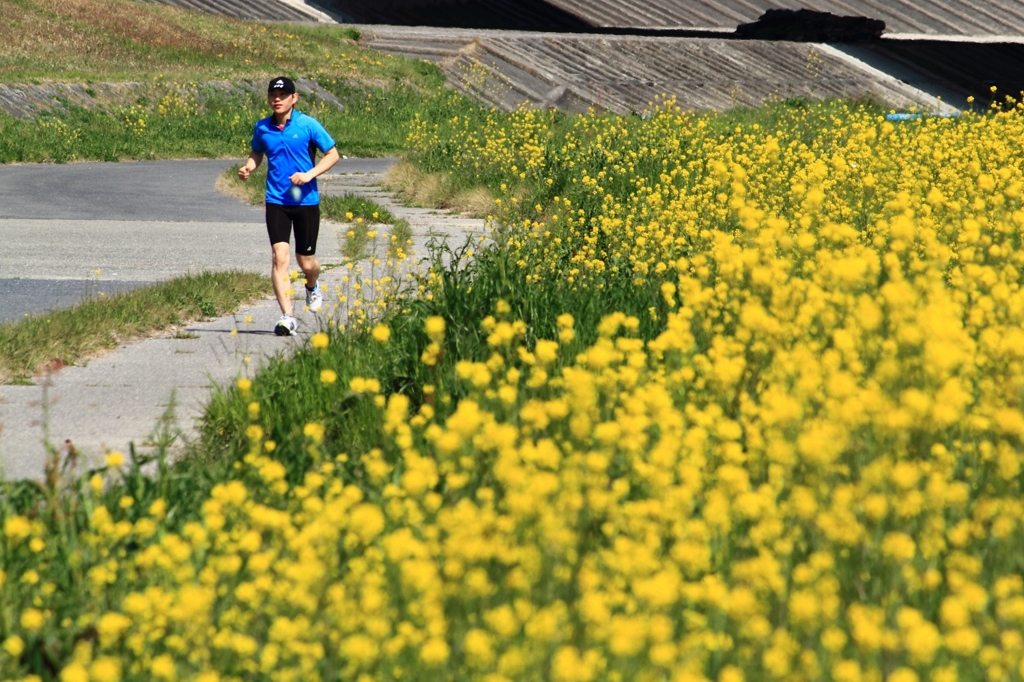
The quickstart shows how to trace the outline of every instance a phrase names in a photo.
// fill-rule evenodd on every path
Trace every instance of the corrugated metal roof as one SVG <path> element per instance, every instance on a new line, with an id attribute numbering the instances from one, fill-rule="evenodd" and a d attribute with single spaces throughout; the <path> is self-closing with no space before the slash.
<path id="1" fill-rule="evenodd" d="M 198 11 L 241 19 L 263 21 L 301 21 L 322 20 L 315 11 L 301 7 L 299 3 L 290 3 L 279 0 L 153 0 L 160 3 Z"/>
<path id="2" fill-rule="evenodd" d="M 625 114 L 640 111 L 662 94 L 674 97 L 685 109 L 725 109 L 740 105 L 756 106 L 770 99 L 847 97 L 869 98 L 895 106 L 931 107 L 938 104 L 929 96 L 829 46 L 809 43 L 654 37 L 610 36 L 369 26 L 362 26 L 364 46 L 437 61 L 454 86 L 499 107 L 512 108 L 524 102 L 579 112 L 593 107 Z"/>
<path id="3" fill-rule="evenodd" d="M 809 9 L 844 16 L 862 16 L 885 21 L 887 33 L 932 35 L 997 36 L 1024 36 L 1024 4 L 1019 0 L 547 0 L 552 4 L 583 19 L 594 26 L 648 28 L 721 28 L 734 29 L 738 24 L 754 22 L 768 9 Z"/>

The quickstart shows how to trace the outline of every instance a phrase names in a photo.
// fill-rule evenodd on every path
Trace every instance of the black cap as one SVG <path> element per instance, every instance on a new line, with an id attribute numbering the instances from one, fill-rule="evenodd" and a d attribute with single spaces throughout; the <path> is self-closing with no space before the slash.
<path id="1" fill-rule="evenodd" d="M 289 77 L 281 76 L 271 80 L 268 86 L 268 92 L 275 90 L 280 90 L 288 94 L 294 94 L 296 91 L 294 83 Z"/>

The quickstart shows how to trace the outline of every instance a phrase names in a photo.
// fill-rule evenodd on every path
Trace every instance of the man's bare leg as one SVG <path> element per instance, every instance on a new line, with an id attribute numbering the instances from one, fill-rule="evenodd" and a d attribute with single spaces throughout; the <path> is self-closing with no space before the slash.
<path id="1" fill-rule="evenodd" d="M 319 262 L 315 255 L 307 256 L 296 253 L 296 259 L 299 266 L 306 278 L 306 284 L 307 288 L 312 288 L 317 282 L 321 270 Z"/>
<path id="2" fill-rule="evenodd" d="M 293 312 L 292 299 L 292 291 L 288 270 L 290 262 L 290 245 L 286 242 L 279 242 L 272 245 L 273 252 L 272 261 L 272 280 L 274 292 L 283 314 L 291 316 Z"/>

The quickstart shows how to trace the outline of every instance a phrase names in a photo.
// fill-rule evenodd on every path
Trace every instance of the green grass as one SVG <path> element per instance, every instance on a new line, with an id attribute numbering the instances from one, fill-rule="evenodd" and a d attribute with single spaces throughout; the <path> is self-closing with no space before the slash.
<path id="1" fill-rule="evenodd" d="M 410 224 L 405 219 L 397 219 L 392 221 L 389 242 L 387 251 L 388 257 L 392 258 L 397 257 L 400 249 L 404 252 L 407 250 L 413 236 L 413 233 Z"/>
<path id="2" fill-rule="evenodd" d="M 369 251 L 372 239 L 370 238 L 371 226 L 361 219 L 354 221 L 350 224 L 345 236 L 345 240 L 342 249 L 342 254 L 347 260 L 352 261 L 360 260 L 368 256 Z"/>
<path id="3" fill-rule="evenodd" d="M 324 217 L 335 222 L 350 224 L 341 253 L 349 260 L 359 260 L 368 256 L 372 239 L 370 233 L 375 231 L 379 234 L 382 226 L 390 226 L 387 251 L 388 255 L 392 257 L 396 256 L 398 248 L 405 248 L 412 236 L 412 231 L 408 221 L 396 217 L 385 207 L 370 199 L 349 193 L 342 196 L 325 196 L 320 200 Z"/>
<path id="4" fill-rule="evenodd" d="M 109 104 L 99 109 L 69 106 L 66 111 L 48 113 L 29 119 L 18 119 L 0 113 L 0 163 L 65 162 L 90 160 L 109 161 L 184 158 L 243 158 L 248 155 L 254 122 L 270 114 L 263 96 L 239 89 L 229 90 L 209 84 L 181 84 L 161 80 L 134 92 L 128 101 Z M 301 96 L 297 108 L 321 121 L 337 143 L 339 152 L 351 156 L 377 156 L 398 154 L 404 150 L 410 123 L 418 115 L 437 121 L 473 108 L 472 102 L 436 87 L 424 89 L 422 85 L 397 82 L 380 85 L 355 84 L 334 76 L 320 74 L 316 81 L 343 105 L 341 109 L 314 96 Z"/>
<path id="5" fill-rule="evenodd" d="M 349 222 L 357 218 L 372 224 L 391 224 L 396 220 L 392 213 L 386 208 L 370 199 L 352 193 L 348 193 L 342 196 L 324 196 L 321 200 L 322 211 L 332 219 L 341 222 Z"/>
<path id="6" fill-rule="evenodd" d="M 268 295 L 271 289 L 268 278 L 256 274 L 239 272 L 222 272 L 183 276 L 151 287 L 125 292 L 106 298 L 89 300 L 73 307 L 27 318 L 17 322 L 0 325 L 0 380 L 22 382 L 43 370 L 74 364 L 98 352 L 112 348 L 127 340 L 194 320 L 222 315 L 235 309 L 242 304 Z"/>
<path id="7" fill-rule="evenodd" d="M 0 3 L 0 19 L 5 27 L 5 39 L 0 46 L 0 75 L 6 83 L 135 81 L 161 78 L 182 82 L 244 78 L 257 75 L 267 80 L 280 73 L 312 74 L 318 72 L 342 73 L 363 79 L 420 79 L 431 71 L 417 62 L 371 53 L 354 46 L 359 33 L 351 27 L 326 25 L 274 24 L 236 20 L 138 0 L 18 0 Z"/>

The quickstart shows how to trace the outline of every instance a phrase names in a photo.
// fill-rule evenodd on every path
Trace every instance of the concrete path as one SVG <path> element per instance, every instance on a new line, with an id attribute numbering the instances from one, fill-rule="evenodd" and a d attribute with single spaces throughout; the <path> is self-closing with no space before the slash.
<path id="1" fill-rule="evenodd" d="M 57 293 L 78 287 L 117 290 L 207 269 L 269 272 L 269 253 L 261 208 L 249 206 L 215 191 L 214 182 L 234 160 L 0 167 L 0 229 L 5 237 L 0 244 L 0 318 L 12 319 L 70 302 Z M 280 313 L 272 298 L 220 318 L 198 322 L 178 331 L 133 343 L 74 367 L 67 367 L 28 386 L 0 385 L 0 463 L 6 478 L 39 478 L 46 462 L 46 442 L 63 449 L 69 443 L 95 462 L 108 450 L 147 449 L 159 421 L 174 398 L 176 425 L 185 440 L 193 437 L 213 385 L 230 385 L 238 376 L 251 375 L 270 357 L 293 350 L 328 320 L 304 311 L 298 300 L 299 337 L 279 338 L 270 332 Z M 320 181 L 323 194 L 355 193 L 373 198 L 412 226 L 414 256 L 407 261 L 407 269 L 426 255 L 426 245 L 437 236 L 457 245 L 484 231 L 483 222 L 434 211 L 400 207 L 378 188 L 382 175 L 393 159 L 344 159 Z M 317 254 L 326 268 L 321 280 L 330 292 L 348 293 L 340 249 L 349 225 L 323 224 Z M 343 315 L 336 296 L 328 299 L 332 317 Z"/>

